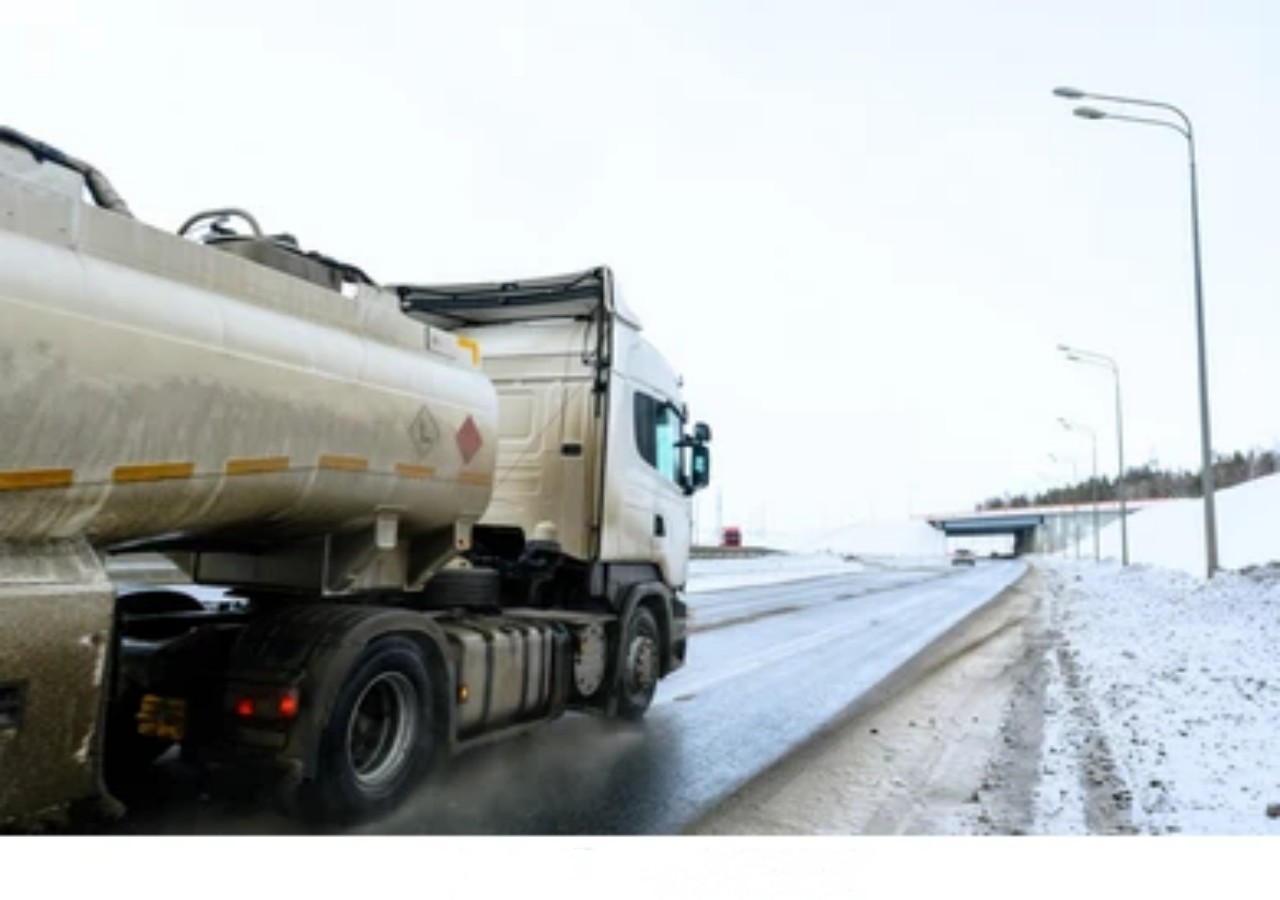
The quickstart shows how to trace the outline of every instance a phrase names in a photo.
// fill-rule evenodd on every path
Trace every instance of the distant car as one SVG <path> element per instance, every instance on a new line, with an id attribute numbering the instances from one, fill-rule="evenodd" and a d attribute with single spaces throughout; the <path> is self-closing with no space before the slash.
<path id="1" fill-rule="evenodd" d="M 740 528 L 736 526 L 728 526 L 723 529 L 721 539 L 721 546 L 728 548 L 738 548 L 742 546 L 742 534 Z"/>
<path id="2" fill-rule="evenodd" d="M 952 565 L 967 565 L 971 566 L 975 565 L 975 558 L 973 552 L 967 549 L 963 548 L 957 550 L 953 553 L 952 560 Z"/>

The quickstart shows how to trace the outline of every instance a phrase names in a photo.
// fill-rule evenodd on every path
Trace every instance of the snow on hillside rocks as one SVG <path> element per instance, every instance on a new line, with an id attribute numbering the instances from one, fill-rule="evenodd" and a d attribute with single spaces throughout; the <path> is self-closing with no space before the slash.
<path id="1" fill-rule="evenodd" d="M 1245 574 L 1223 573 L 1209 581 L 1162 569 L 1052 560 L 1042 563 L 1054 627 L 1060 632 L 1072 703 L 1049 709 L 1045 733 L 1064 734 L 1078 746 L 1088 743 L 1080 732 L 1081 706 L 1092 706 L 1110 759 L 1089 761 L 1092 768 L 1113 766 L 1127 788 L 1133 827 L 1141 833 L 1253 834 L 1280 835 L 1280 819 L 1268 816 L 1268 808 L 1280 803 L 1280 766 L 1276 765 L 1276 737 L 1280 732 L 1280 582 L 1274 569 Z M 1058 746 L 1044 762 L 1048 770 L 1061 765 L 1065 749 Z"/>
<path id="2" fill-rule="evenodd" d="M 1280 474 L 1268 476 L 1215 492 L 1220 567 L 1235 570 L 1280 560 L 1280 530 L 1277 526 L 1277 512 L 1280 508 Z M 1133 513 L 1128 518 L 1130 561 L 1183 571 L 1195 575 L 1204 576 L 1204 505 L 1201 499 L 1170 500 L 1157 506 Z M 1101 552 L 1104 557 L 1118 559 L 1121 552 L 1121 530 L 1118 521 L 1100 531 Z M 1082 556 L 1093 555 L 1092 535 L 1085 537 L 1080 546 Z"/>

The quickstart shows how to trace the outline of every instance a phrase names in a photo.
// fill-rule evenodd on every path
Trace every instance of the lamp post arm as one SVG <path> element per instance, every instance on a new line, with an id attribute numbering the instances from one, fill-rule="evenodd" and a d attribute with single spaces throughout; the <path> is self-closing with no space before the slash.
<path id="1" fill-rule="evenodd" d="M 1112 113 L 1108 112 L 1105 117 L 1106 119 L 1168 128 L 1177 132 L 1185 138 L 1194 146 L 1192 135 L 1189 130 L 1173 122 L 1165 120 Z"/>
<path id="2" fill-rule="evenodd" d="M 1090 93 L 1083 93 L 1082 97 L 1098 100 L 1121 103 L 1165 110 L 1174 114 L 1180 119 L 1185 127 L 1184 135 L 1190 140 L 1192 131 L 1192 124 L 1190 118 L 1180 109 L 1171 103 L 1119 96 Z M 1108 117 L 1117 118 L 1121 117 L 1108 114 Z M 1155 122 L 1159 120 L 1139 120 Z"/>
<path id="3" fill-rule="evenodd" d="M 1064 353 L 1069 360 L 1106 367 L 1116 371 L 1118 366 L 1114 359 L 1104 354 L 1059 344 L 1059 350 Z"/>
<path id="4" fill-rule="evenodd" d="M 1110 370 L 1112 373 L 1118 375 L 1118 367 L 1116 363 L 1108 358 L 1104 357 L 1086 356 L 1083 351 L 1072 351 L 1067 358 L 1072 361 Z"/>

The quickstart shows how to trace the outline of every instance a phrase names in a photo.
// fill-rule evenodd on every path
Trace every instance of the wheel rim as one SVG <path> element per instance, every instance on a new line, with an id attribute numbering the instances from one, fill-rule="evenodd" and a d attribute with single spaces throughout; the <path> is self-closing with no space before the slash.
<path id="1" fill-rule="evenodd" d="M 403 770 L 410 756 L 418 726 L 417 692 L 412 682 L 400 672 L 384 672 L 369 682 L 359 696 L 348 722 L 346 745 L 348 761 L 357 783 L 367 790 L 376 790 L 392 784 Z"/>
<path id="2" fill-rule="evenodd" d="M 649 636 L 641 634 L 633 638 L 628 648 L 628 691 L 634 696 L 643 696 L 656 684 L 657 653 L 655 641 Z"/>

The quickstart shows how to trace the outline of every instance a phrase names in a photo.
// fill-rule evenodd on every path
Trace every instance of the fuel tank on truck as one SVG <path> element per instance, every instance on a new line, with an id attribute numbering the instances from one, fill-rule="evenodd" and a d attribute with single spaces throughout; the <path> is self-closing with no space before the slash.
<path id="1" fill-rule="evenodd" d="M 351 531 L 393 516 L 397 540 L 468 525 L 482 515 L 490 498 L 495 463 L 497 403 L 494 387 L 479 369 L 475 345 L 403 316 L 396 296 L 371 284 L 325 286 L 231 252 L 149 227 L 133 218 L 85 202 L 80 177 L 0 142 L 0 543 L 86 538 L 97 548 L 147 540 L 196 541 L 224 536 L 261 545 Z"/>

